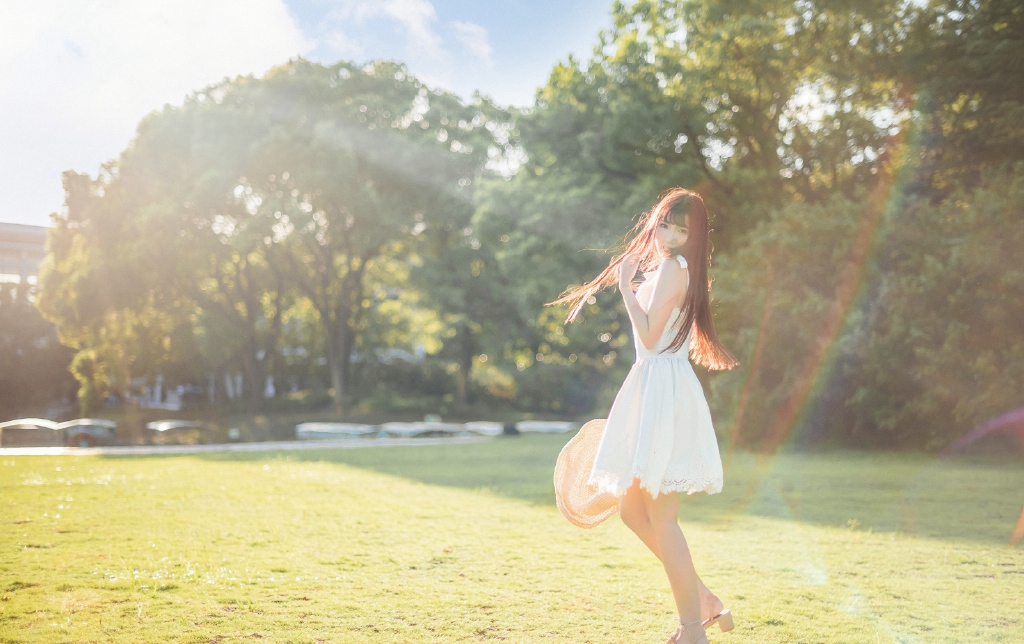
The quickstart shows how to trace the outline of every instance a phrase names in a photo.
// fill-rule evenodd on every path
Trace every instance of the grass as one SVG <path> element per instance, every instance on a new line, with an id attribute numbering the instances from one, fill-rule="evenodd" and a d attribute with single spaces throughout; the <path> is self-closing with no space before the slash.
<path id="1" fill-rule="evenodd" d="M 565 523 L 555 508 L 549 476 L 565 435 L 504 438 L 481 444 L 164 457 L 0 457 L 0 642 L 663 642 L 674 612 L 667 583 L 658 563 L 615 518 L 588 532 Z M 809 643 L 1021 642 L 1024 638 L 1024 548 L 1007 544 L 1024 504 L 1024 473 L 1018 463 L 945 461 L 926 456 L 839 453 L 762 458 L 740 453 L 728 458 L 725 493 L 686 499 L 680 518 L 703 578 L 735 612 L 738 628 L 725 636 L 712 631 L 712 642 Z"/>

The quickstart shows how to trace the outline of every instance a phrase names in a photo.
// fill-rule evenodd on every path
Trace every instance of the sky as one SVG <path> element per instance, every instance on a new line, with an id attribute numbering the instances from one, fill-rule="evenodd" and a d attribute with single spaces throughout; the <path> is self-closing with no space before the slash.
<path id="1" fill-rule="evenodd" d="M 0 222 L 49 226 L 50 214 L 62 209 L 61 173 L 69 169 L 95 176 L 102 164 L 119 156 L 133 138 L 137 123 L 147 114 L 166 105 L 180 105 L 188 94 L 227 77 L 263 73 L 298 56 L 329 64 L 343 59 L 360 63 L 379 58 L 403 61 L 420 80 L 469 98 L 475 90 L 504 105 L 531 106 L 536 89 L 545 83 L 552 68 L 571 54 L 586 60 L 597 43 L 598 32 L 611 26 L 611 0 L 144 0 L 3 0 L 0 11 Z"/>

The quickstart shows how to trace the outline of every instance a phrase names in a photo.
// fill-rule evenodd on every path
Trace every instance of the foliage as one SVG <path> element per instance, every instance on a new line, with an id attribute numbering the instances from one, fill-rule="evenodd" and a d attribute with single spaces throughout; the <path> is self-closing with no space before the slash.
<path id="1" fill-rule="evenodd" d="M 472 212 L 471 187 L 481 172 L 499 113 L 483 104 L 468 106 L 451 94 L 429 90 L 397 64 L 376 63 L 360 68 L 342 62 L 329 68 L 299 60 L 275 70 L 262 79 L 239 79 L 202 90 L 179 108 L 168 108 L 144 120 L 131 147 L 96 180 L 69 175 L 67 213 L 57 219 L 52 266 L 43 279 L 43 310 L 59 324 L 64 340 L 102 362 L 114 362 L 116 347 L 128 354 L 107 370 L 122 388 L 137 374 L 157 370 L 186 353 L 166 351 L 144 362 L 144 346 L 167 346 L 176 326 L 187 324 L 197 332 L 195 352 L 200 358 L 192 378 L 240 364 L 251 400 L 261 399 L 264 378 L 279 353 L 286 310 L 307 300 L 321 331 L 336 408 L 347 398 L 349 364 L 354 351 L 373 352 L 363 341 L 366 327 L 389 325 L 386 302 L 373 294 L 400 288 L 417 226 L 450 229 Z M 92 290 L 114 287 L 117 295 L 77 305 Z M 309 317 L 286 315 L 294 324 Z"/>
<path id="2" fill-rule="evenodd" d="M 1014 259 L 1021 242 L 1022 167 L 992 173 L 977 191 L 955 193 L 937 205 L 919 198 L 892 202 L 883 219 L 871 219 L 863 204 L 837 197 L 823 207 L 790 207 L 754 231 L 748 243 L 723 260 L 718 283 L 722 319 L 745 364 L 736 372 L 712 380 L 712 399 L 721 419 L 737 433 L 730 440 L 774 449 L 781 440 L 803 433 L 805 439 L 865 446 L 940 449 L 973 427 L 1018 406 L 1023 394 L 1019 358 L 1024 350 L 1019 324 L 1024 314 L 1012 293 L 1024 291 L 1021 274 Z M 876 239 L 874 258 L 858 247 L 858 237 L 868 230 Z M 855 274 L 858 281 L 859 300 L 842 285 Z"/>
<path id="3" fill-rule="evenodd" d="M 601 191 L 595 183 L 595 191 L 578 188 L 547 193 L 550 184 L 531 180 L 528 174 L 521 173 L 511 180 L 484 184 L 473 225 L 493 254 L 495 271 L 502 286 L 500 297 L 511 311 L 501 323 L 505 333 L 486 345 L 485 354 L 498 360 L 517 381 L 517 400 L 531 407 L 551 409 L 566 402 L 559 399 L 561 387 L 537 387 L 538 377 L 533 368 L 546 364 L 562 366 L 563 377 L 579 379 L 579 385 L 601 388 L 623 374 L 622 362 L 631 357 L 628 319 L 616 304 L 616 294 L 604 294 L 572 325 L 563 325 L 566 310 L 544 307 L 572 282 L 579 283 L 589 274 L 598 272 L 605 261 L 598 249 L 612 245 L 609 236 L 617 227 L 584 224 L 584 214 L 592 208 L 591 199 L 601 200 Z M 521 397 L 524 387 L 532 393 Z"/>
<path id="4" fill-rule="evenodd" d="M 937 0 L 923 7 L 913 25 L 909 44 L 901 69 L 915 85 L 923 148 L 919 157 L 923 182 L 942 197 L 961 187 L 972 188 L 978 185 L 986 170 L 1021 159 L 1024 139 L 1024 68 L 1019 63 L 1024 57 L 1024 6 L 1014 0 Z"/>
<path id="5" fill-rule="evenodd" d="M 48 255 L 41 268 L 37 307 L 56 326 L 61 342 L 83 354 L 72 362 L 71 371 L 80 384 L 79 399 L 84 415 L 113 390 L 126 390 L 134 374 L 156 372 L 175 357 L 169 338 L 187 314 L 173 278 L 175 263 L 173 252 L 151 229 L 159 215 L 153 208 L 140 212 L 125 203 L 125 194 L 108 165 L 97 179 L 71 172 L 65 173 L 66 213 L 56 219 L 48 237 Z M 121 217 L 122 207 L 138 216 Z"/>
<path id="6" fill-rule="evenodd" d="M 648 207 L 657 192 L 677 184 L 694 187 L 715 205 L 726 245 L 772 208 L 791 200 L 823 200 L 834 190 L 852 191 L 875 176 L 890 151 L 892 129 L 906 119 L 904 97 L 888 56 L 901 47 L 904 15 L 890 2 L 789 3 L 787 2 L 646 1 L 614 4 L 615 28 L 602 36 L 589 64 L 572 60 L 555 68 L 547 85 L 538 94 L 538 110 L 521 125 L 534 174 L 576 175 L 616 189 L 618 216 Z M 593 225 L 608 225 L 608 218 L 589 221 Z"/>
<path id="7" fill-rule="evenodd" d="M 528 160 L 516 177 L 481 191 L 477 221 L 490 240 L 498 240 L 495 256 L 526 326 L 520 336 L 520 366 L 528 366 L 537 358 L 558 360 L 561 355 L 604 359 L 579 377 L 590 384 L 622 352 L 629 358 L 629 325 L 619 306 L 599 304 L 587 310 L 588 322 L 565 329 L 558 343 L 549 342 L 557 326 L 544 333 L 542 320 L 555 321 L 537 312 L 569 284 L 583 282 L 601 269 L 606 258 L 581 249 L 607 249 L 617 244 L 630 225 L 630 217 L 652 205 L 660 191 L 676 184 L 699 189 L 715 210 L 715 247 L 724 252 L 767 230 L 757 225 L 794 206 L 807 217 L 821 216 L 827 211 L 800 209 L 800 203 L 826 203 L 833 192 L 859 199 L 888 172 L 894 128 L 906 118 L 901 87 L 883 53 L 900 46 L 904 16 L 887 3 L 797 3 L 653 2 L 615 3 L 615 28 L 602 35 L 590 61 L 569 60 L 554 69 L 547 85 L 538 92 L 536 109 L 516 121 Z M 614 385 L 617 373 L 608 373 L 599 386 Z M 856 61 L 859 74 L 850 74 L 849 61 Z M 834 225 L 857 228 L 855 219 Z M 880 124 L 881 113 L 893 115 Z"/>
<path id="8" fill-rule="evenodd" d="M 73 352 L 59 344 L 55 328 L 45 320 L 33 306 L 34 287 L 26 283 L 0 283 L 0 419 L 6 420 L 30 414 L 41 415 L 47 403 L 56 400 L 69 400 L 74 390 L 73 381 L 68 370 Z"/>
<path id="9" fill-rule="evenodd" d="M 862 204 L 837 195 L 824 205 L 795 204 L 774 213 L 750 232 L 747 242 L 721 260 L 714 291 L 716 311 L 725 345 L 736 351 L 740 367 L 712 378 L 710 392 L 720 431 L 731 425 L 730 441 L 773 450 L 786 437 L 801 406 L 829 356 L 824 352 L 835 339 L 849 301 L 840 300 L 844 282 L 857 277 L 847 274 L 862 265 L 853 255 L 860 250 L 854 244 L 865 215 Z"/>
<path id="10" fill-rule="evenodd" d="M 883 445 L 941 447 L 983 422 L 1019 406 L 1024 398 L 1024 336 L 1020 322 L 1024 319 L 1024 270 L 1019 259 L 1024 237 L 1024 164 L 985 174 L 978 190 L 954 193 L 938 205 L 919 199 L 894 213 L 880 262 L 880 273 L 865 325 L 850 330 L 849 345 L 862 348 L 861 366 L 853 378 L 847 404 L 855 415 L 852 422 L 835 428 L 837 434 L 860 427 L 875 428 L 876 436 L 856 436 L 858 440 Z"/>
<path id="11" fill-rule="evenodd" d="M 923 231 L 944 229 L 933 218 L 956 202 L 988 224 L 957 229 L 964 255 L 1017 239 L 1007 231 L 1020 219 L 1010 189 L 971 195 L 985 169 L 1020 157 L 1021 146 L 1007 145 L 995 129 L 1022 105 L 1011 71 L 1021 11 L 1006 3 L 938 4 L 924 8 L 896 3 L 747 3 L 700 1 L 615 4 L 615 28 L 603 35 L 590 63 L 569 62 L 556 68 L 538 96 L 538 109 L 518 122 L 530 162 L 502 192 L 499 208 L 485 201 L 480 211 L 506 227 L 511 249 L 499 254 L 511 275 L 534 275 L 518 288 L 557 292 L 549 276 L 590 277 L 601 265 L 572 256 L 580 247 L 608 247 L 608 232 L 625 231 L 621 216 L 651 203 L 660 187 L 677 183 L 703 191 L 716 213 L 718 325 L 728 347 L 734 344 L 744 364 L 736 371 L 707 379 L 719 427 L 729 440 L 770 450 L 796 435 L 815 442 L 938 448 L 979 422 L 1011 408 L 1020 397 L 1019 378 L 1000 376 L 1017 354 L 1018 339 L 994 320 L 1015 315 L 1006 298 L 1021 288 L 1011 277 L 989 278 L 970 292 L 971 307 L 953 311 L 949 302 L 965 299 L 921 258 L 945 256 Z M 939 320 L 950 320 L 964 337 L 991 338 L 1006 354 L 958 342 L 952 327 L 929 331 Z M 952 176 L 970 180 L 954 201 L 945 201 Z M 890 223 L 919 211 L 921 233 Z M 571 344 L 567 350 L 593 356 L 594 345 Z M 1002 250 L 993 252 L 993 266 L 1012 261 Z M 1006 121 L 1007 140 L 1012 141 L 1018 126 Z M 897 264 L 883 259 L 891 251 L 906 259 Z M 896 290 L 897 274 L 911 282 Z M 539 302 L 521 297 L 528 311 Z M 604 239 L 587 226 L 606 229 Z M 940 61 L 957 60 L 948 71 Z"/>

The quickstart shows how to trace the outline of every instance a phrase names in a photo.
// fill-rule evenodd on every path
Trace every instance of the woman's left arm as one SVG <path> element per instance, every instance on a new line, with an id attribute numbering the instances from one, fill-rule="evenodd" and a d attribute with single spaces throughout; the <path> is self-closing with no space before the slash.
<path id="1" fill-rule="evenodd" d="M 620 279 L 619 287 L 629 316 L 642 344 L 650 351 L 655 348 L 674 309 L 682 300 L 688 284 L 688 273 L 678 262 L 671 260 L 663 262 L 656 272 L 654 290 L 647 312 L 643 310 L 629 284 L 638 264 L 638 259 L 631 256 L 624 259 L 623 263 L 629 276 L 627 280 Z"/>

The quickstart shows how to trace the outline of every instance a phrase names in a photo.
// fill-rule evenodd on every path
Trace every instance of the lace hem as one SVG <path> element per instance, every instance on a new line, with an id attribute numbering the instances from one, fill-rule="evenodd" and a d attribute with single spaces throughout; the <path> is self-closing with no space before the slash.
<path id="1" fill-rule="evenodd" d="M 629 484 L 623 485 L 621 477 L 605 471 L 592 478 L 598 489 L 599 493 L 610 493 L 617 497 L 621 497 L 631 485 L 633 480 L 637 479 L 641 481 L 640 488 L 647 490 L 654 499 L 660 494 L 667 493 L 685 492 L 689 495 L 704 492 L 708 494 L 716 494 L 721 492 L 723 487 L 723 480 L 714 476 L 705 476 L 663 479 L 656 490 L 643 483 L 644 478 L 643 474 L 634 472 L 628 479 Z"/>

